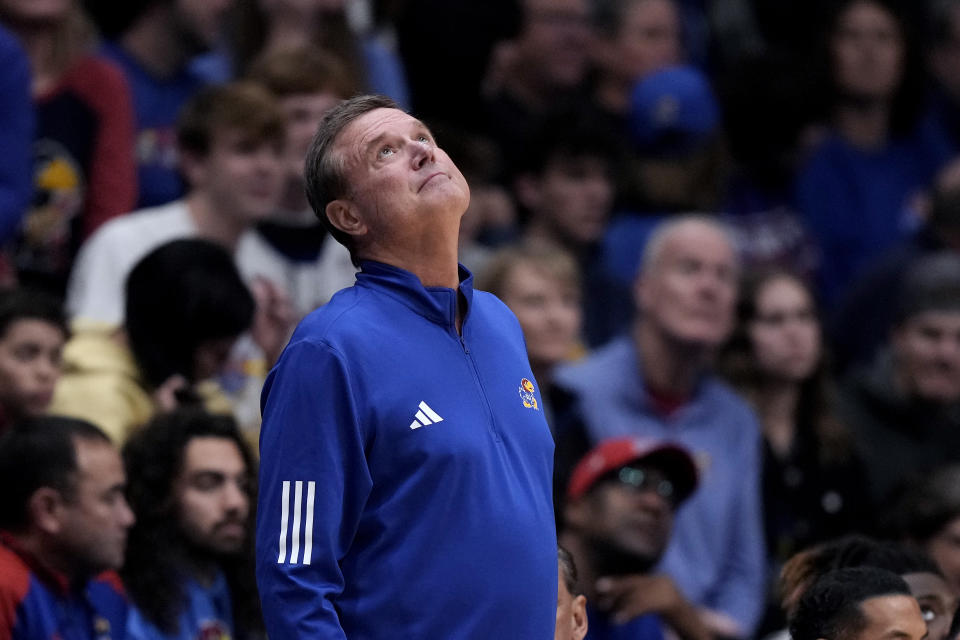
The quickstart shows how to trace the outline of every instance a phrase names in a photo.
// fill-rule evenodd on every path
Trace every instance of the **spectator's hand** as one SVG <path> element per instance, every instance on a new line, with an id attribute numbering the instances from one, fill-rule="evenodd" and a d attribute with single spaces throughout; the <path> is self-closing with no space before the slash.
<path id="1" fill-rule="evenodd" d="M 167 412 L 172 411 L 181 405 L 180 401 L 177 394 L 188 389 L 189 385 L 186 379 L 178 373 L 171 376 L 158 387 L 154 390 L 153 399 L 160 412 Z"/>
<path id="2" fill-rule="evenodd" d="M 256 303 L 256 310 L 251 331 L 252 340 L 262 349 L 268 366 L 272 366 L 279 356 L 288 339 L 295 322 L 295 313 L 291 299 L 284 290 L 265 278 L 258 276 L 251 282 L 251 290 Z"/>
<path id="3" fill-rule="evenodd" d="M 701 619 L 698 611 L 688 602 L 667 575 L 635 575 L 620 577 L 604 577 L 597 581 L 596 588 L 598 595 L 597 607 L 608 612 L 615 623 L 622 624 L 643 615 L 653 613 L 657 614 L 684 640 L 710 640 L 713 636 Z"/>

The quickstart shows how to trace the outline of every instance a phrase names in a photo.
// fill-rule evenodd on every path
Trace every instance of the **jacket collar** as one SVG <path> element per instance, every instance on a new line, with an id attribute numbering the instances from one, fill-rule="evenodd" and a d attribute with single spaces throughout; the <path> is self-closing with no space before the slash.
<path id="1" fill-rule="evenodd" d="M 456 316 L 458 291 L 463 295 L 467 305 L 467 312 L 463 317 L 464 325 L 472 304 L 473 284 L 473 274 L 462 265 L 459 265 L 459 286 L 457 290 L 444 287 L 425 287 L 416 275 L 406 270 L 383 263 L 371 261 L 361 261 L 361 271 L 357 275 L 357 285 L 362 287 L 379 291 L 396 299 L 416 313 L 437 324 L 448 326 L 454 326 Z"/>

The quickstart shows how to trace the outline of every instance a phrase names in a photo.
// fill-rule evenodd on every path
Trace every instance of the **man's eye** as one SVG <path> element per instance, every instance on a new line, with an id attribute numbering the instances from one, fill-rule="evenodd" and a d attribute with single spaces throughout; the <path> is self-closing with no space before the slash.
<path id="1" fill-rule="evenodd" d="M 922 608 L 922 614 L 924 621 L 928 623 L 932 621 L 936 618 L 936 613 L 928 608 Z"/>
<path id="2" fill-rule="evenodd" d="M 430 141 L 428 137 L 424 135 L 420 134 L 422 135 L 418 136 L 418 141 L 425 143 L 429 143 Z"/>
<path id="3" fill-rule="evenodd" d="M 394 151 L 393 148 L 388 146 L 389 147 L 384 147 L 378 152 L 379 157 L 384 158 L 392 155 Z"/>

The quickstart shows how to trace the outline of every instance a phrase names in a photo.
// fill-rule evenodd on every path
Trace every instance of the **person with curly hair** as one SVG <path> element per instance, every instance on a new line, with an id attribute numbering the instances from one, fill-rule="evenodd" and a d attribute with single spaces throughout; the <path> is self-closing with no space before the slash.
<path id="1" fill-rule="evenodd" d="M 262 628 L 254 582 L 252 544 L 253 506 L 255 499 L 255 462 L 233 419 L 191 408 L 160 415 L 127 443 L 123 452 L 128 478 L 128 497 L 138 521 L 129 534 L 126 561 L 121 574 L 132 604 L 127 626 L 128 638 L 138 640 L 257 637 Z"/>

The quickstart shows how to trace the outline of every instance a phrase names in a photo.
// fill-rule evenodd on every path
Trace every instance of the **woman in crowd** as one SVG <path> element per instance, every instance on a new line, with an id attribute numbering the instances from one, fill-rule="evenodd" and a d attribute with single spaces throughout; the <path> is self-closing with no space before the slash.
<path id="1" fill-rule="evenodd" d="M 908 21 L 901 17 L 890 0 L 845 0 L 836 2 L 824 32 L 822 51 L 823 99 L 827 129 L 799 172 L 796 187 L 797 205 L 823 252 L 819 283 L 824 301 L 830 304 L 858 271 L 885 250 L 894 246 L 920 225 L 914 201 L 950 153 L 935 141 L 922 139 L 916 131 L 919 110 L 925 94 L 918 52 L 913 43 Z"/>
<path id="2" fill-rule="evenodd" d="M 581 277 L 576 263 L 572 256 L 562 250 L 539 243 L 531 243 L 502 250 L 491 258 L 477 284 L 477 288 L 494 293 L 514 312 L 524 333 L 531 369 L 540 388 L 540 394 L 547 406 L 542 407 L 548 422 L 556 433 L 555 404 L 562 401 L 551 385 L 554 367 L 583 353 L 580 335 L 582 321 L 581 298 Z"/>
<path id="3" fill-rule="evenodd" d="M 764 441 L 763 492 L 766 540 L 772 576 L 787 558 L 809 545 L 866 526 L 869 513 L 858 462 L 848 432 L 831 411 L 831 386 L 828 380 L 816 305 L 808 287 L 797 277 L 781 270 L 750 274 L 744 281 L 738 305 L 738 326 L 721 356 L 721 369 L 754 408 L 762 425 Z"/>

